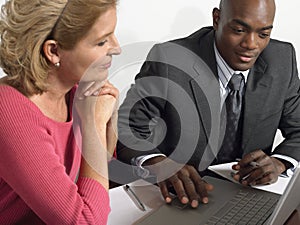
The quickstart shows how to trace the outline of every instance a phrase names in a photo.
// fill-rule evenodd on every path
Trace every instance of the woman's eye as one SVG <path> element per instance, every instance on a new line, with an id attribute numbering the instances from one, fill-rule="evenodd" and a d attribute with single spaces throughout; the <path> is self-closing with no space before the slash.
<path id="1" fill-rule="evenodd" d="M 99 41 L 98 46 L 104 46 L 104 45 L 107 41 L 106 39 L 105 41 L 100 42 Z"/>

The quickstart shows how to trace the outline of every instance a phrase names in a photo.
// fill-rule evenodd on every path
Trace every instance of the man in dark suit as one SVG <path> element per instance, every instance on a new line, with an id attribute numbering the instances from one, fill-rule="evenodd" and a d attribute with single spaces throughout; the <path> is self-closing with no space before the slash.
<path id="1" fill-rule="evenodd" d="M 119 111 L 119 140 L 117 150 L 118 158 L 134 167 L 140 176 L 155 175 L 166 203 L 171 201 L 169 189 L 174 188 L 181 202 L 185 204 L 190 203 L 192 207 L 197 207 L 200 199 L 204 204 L 208 202 L 207 192 L 213 190 L 212 186 L 200 178 L 210 164 L 234 161 L 238 158 L 242 159 L 233 167 L 237 172 L 234 178 L 246 185 L 274 183 L 280 174 L 289 172 L 300 160 L 300 87 L 294 49 L 290 43 L 270 39 L 275 13 L 275 0 L 221 0 L 219 9 L 213 9 L 213 27 L 205 27 L 187 37 L 154 46 L 136 78 L 136 82 L 129 91 Z M 281 129 L 284 139 L 272 152 L 274 139 L 277 129 Z M 235 90 L 237 94 L 229 104 L 229 98 Z M 232 85 L 238 83 L 237 89 Z"/>

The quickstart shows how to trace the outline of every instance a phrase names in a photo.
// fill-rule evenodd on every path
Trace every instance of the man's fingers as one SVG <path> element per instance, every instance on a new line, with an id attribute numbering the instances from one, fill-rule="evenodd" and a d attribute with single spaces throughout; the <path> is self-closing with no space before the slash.
<path id="1" fill-rule="evenodd" d="M 174 188 L 178 197 L 180 200 L 182 204 L 187 204 L 189 201 L 189 199 L 186 193 L 183 183 L 179 178 L 177 175 L 172 176 L 169 180 L 169 181 Z"/>
<path id="2" fill-rule="evenodd" d="M 191 206 L 194 208 L 198 207 L 199 201 L 198 203 L 199 197 L 199 195 L 197 194 L 194 182 L 188 177 L 187 176 L 182 178 L 181 177 L 181 182 L 182 181 L 185 188 L 185 190 L 188 196 Z"/>
<path id="3" fill-rule="evenodd" d="M 278 178 L 278 175 L 285 169 L 282 169 L 278 160 L 271 157 L 266 154 L 261 150 L 256 150 L 244 156 L 242 160 L 237 164 L 241 167 L 238 169 L 238 173 L 234 177 L 235 180 L 239 180 L 243 185 L 257 185 L 268 184 L 276 182 Z M 233 169 L 237 169 L 237 167 L 233 167 Z"/>
<path id="4" fill-rule="evenodd" d="M 208 191 L 212 191 L 214 186 L 208 183 L 200 177 L 200 175 L 196 172 L 198 171 L 194 171 L 192 172 L 191 173 L 191 178 L 193 181 L 196 188 L 196 190 L 203 204 L 204 203 L 208 203 Z"/>
<path id="5" fill-rule="evenodd" d="M 256 169 L 251 166 L 247 166 L 249 167 L 245 167 L 239 170 L 237 174 L 237 176 L 238 174 L 240 179 L 241 179 L 247 176 L 249 176 L 252 171 L 254 171 L 254 169 Z"/>
<path id="6" fill-rule="evenodd" d="M 233 166 L 232 164 L 232 169 L 235 170 L 239 170 L 240 169 L 240 165 L 238 164 L 234 164 Z"/>
<path id="7" fill-rule="evenodd" d="M 261 158 L 265 156 L 265 153 L 261 150 L 255 150 L 257 151 L 250 152 L 250 153 L 245 155 L 238 163 L 238 164 L 241 168 L 246 167 L 248 167 L 252 162 L 256 162 Z"/>
<path id="8" fill-rule="evenodd" d="M 278 177 L 276 174 L 272 173 L 269 174 L 263 177 L 262 178 L 255 181 L 249 184 L 252 185 L 265 185 L 275 183 L 277 181 Z"/>
<path id="9" fill-rule="evenodd" d="M 159 185 L 163 198 L 165 199 L 166 203 L 171 203 L 172 199 L 169 193 L 169 191 L 167 187 L 167 185 L 165 181 L 163 181 L 157 184 Z"/>
<path id="10" fill-rule="evenodd" d="M 277 180 L 275 174 L 274 168 L 273 165 L 267 164 L 269 165 L 259 167 L 251 171 L 247 177 L 242 178 L 242 184 L 247 185 L 266 184 L 272 183 L 276 181 Z"/>
<path id="11" fill-rule="evenodd" d="M 212 185 L 207 183 L 202 179 L 197 171 L 193 166 L 185 165 L 174 175 L 164 181 L 159 183 L 159 185 L 162 194 L 166 202 L 170 203 L 172 201 L 172 197 L 170 194 L 170 188 L 173 188 L 178 198 L 182 204 L 186 204 L 190 203 L 191 207 L 196 208 L 199 206 L 199 202 L 200 198 L 203 203 L 208 203 L 208 191 L 212 191 L 213 187 Z M 159 175 L 159 170 L 158 173 Z"/>
<path id="12" fill-rule="evenodd" d="M 208 183 L 205 181 L 205 186 L 207 191 L 211 191 L 215 188 L 214 187 L 213 185 Z"/>
<path id="13" fill-rule="evenodd" d="M 207 187 L 211 187 L 206 185 L 208 184 L 203 180 L 202 180 L 198 183 L 197 184 L 197 189 L 201 199 L 204 204 L 208 203 L 208 191 Z"/>

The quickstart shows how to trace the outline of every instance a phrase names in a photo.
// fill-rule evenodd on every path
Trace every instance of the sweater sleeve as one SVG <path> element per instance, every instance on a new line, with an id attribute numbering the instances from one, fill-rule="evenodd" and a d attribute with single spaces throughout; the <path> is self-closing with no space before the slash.
<path id="1" fill-rule="evenodd" d="M 51 130 L 48 129 L 46 122 L 38 118 L 37 113 L 33 112 L 32 106 L 27 102 L 6 99 L 10 96 L 4 96 L 0 94 L 0 144 L 1 148 L 0 167 L 0 176 L 26 204 L 33 211 L 47 224 L 106 224 L 109 211 L 110 211 L 108 194 L 104 187 L 93 179 L 85 178 L 79 178 L 76 185 L 71 179 L 66 172 L 65 167 L 61 159 L 56 153 L 56 142 L 50 137 Z"/>

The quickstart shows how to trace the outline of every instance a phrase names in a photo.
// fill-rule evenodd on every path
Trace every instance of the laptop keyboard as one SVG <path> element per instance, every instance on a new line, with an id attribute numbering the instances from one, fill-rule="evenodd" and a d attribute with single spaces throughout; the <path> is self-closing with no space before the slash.
<path id="1" fill-rule="evenodd" d="M 258 194 L 251 193 L 239 190 L 239 193 L 220 210 L 212 217 L 209 220 L 205 225 L 259 225 L 264 223 L 272 213 L 279 198 L 266 196 Z"/>

